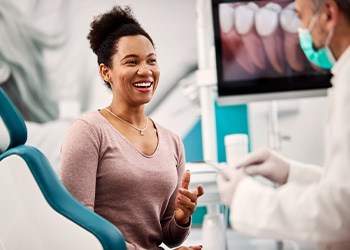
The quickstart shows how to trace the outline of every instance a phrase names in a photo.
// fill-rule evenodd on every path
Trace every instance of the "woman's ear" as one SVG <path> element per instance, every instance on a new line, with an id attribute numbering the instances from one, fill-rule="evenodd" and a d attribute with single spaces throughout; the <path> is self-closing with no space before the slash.
<path id="1" fill-rule="evenodd" d="M 109 82 L 110 80 L 110 72 L 109 68 L 104 64 L 102 62 L 99 66 L 100 75 L 101 77 L 105 82 Z"/>

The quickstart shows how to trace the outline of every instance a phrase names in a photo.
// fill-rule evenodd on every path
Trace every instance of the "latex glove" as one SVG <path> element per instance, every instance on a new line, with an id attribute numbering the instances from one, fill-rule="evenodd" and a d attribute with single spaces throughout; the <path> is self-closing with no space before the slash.
<path id="1" fill-rule="evenodd" d="M 197 186 L 196 190 L 192 191 L 189 191 L 188 189 L 190 182 L 190 171 L 186 170 L 183 176 L 182 181 L 181 187 L 179 189 L 178 194 L 176 199 L 175 218 L 176 222 L 180 225 L 186 225 L 190 222 L 190 218 L 195 211 L 196 210 L 197 202 L 198 197 L 202 196 L 204 193 L 203 187 L 200 185 Z"/>
<path id="2" fill-rule="evenodd" d="M 218 189 L 220 196 L 221 202 L 227 206 L 231 206 L 232 200 L 239 183 L 248 175 L 242 170 L 244 169 L 237 169 L 230 167 L 225 167 L 227 168 L 223 168 L 223 170 L 228 178 L 224 177 L 224 175 L 220 174 L 218 174 L 217 181 Z"/>
<path id="3" fill-rule="evenodd" d="M 276 152 L 266 148 L 259 150 L 252 153 L 243 158 L 236 166 L 237 169 L 244 169 L 245 173 L 252 176 L 256 175 L 260 175 L 272 181 L 281 185 L 286 183 L 288 178 L 290 164 L 288 159 L 285 158 L 281 155 Z"/>

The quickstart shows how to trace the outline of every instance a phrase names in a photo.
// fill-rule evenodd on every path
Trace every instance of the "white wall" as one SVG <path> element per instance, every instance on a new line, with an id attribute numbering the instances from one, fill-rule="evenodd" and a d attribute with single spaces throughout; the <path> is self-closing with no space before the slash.
<path id="1" fill-rule="evenodd" d="M 324 135 L 327 98 L 325 97 L 317 97 L 313 98 L 295 99 L 278 101 L 279 113 L 279 118 L 278 122 L 280 130 L 282 134 L 290 137 L 290 140 L 286 141 L 282 141 L 281 148 L 281 153 L 289 158 L 307 163 L 322 165 L 324 158 Z M 269 102 L 259 102 L 255 103 L 249 104 L 249 127 L 251 138 L 252 151 L 262 147 L 268 146 L 268 118 Z"/>

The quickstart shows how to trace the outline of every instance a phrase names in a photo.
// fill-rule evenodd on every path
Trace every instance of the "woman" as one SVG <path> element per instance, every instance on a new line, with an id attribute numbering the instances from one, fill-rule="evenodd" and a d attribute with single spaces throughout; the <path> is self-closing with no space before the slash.
<path id="1" fill-rule="evenodd" d="M 159 245 L 163 243 L 172 248 L 182 243 L 188 235 L 191 223 L 191 216 L 195 210 L 198 197 L 203 194 L 203 188 L 199 186 L 192 192 L 187 189 L 190 179 L 189 172 L 184 173 L 185 161 L 183 145 L 178 136 L 156 123 L 144 114 L 144 105 L 151 100 L 158 84 L 160 74 L 153 42 L 151 38 L 132 15 L 130 8 L 114 7 L 112 10 L 95 18 L 88 36 L 92 50 L 97 56 L 101 78 L 112 91 L 113 97 L 111 104 L 106 108 L 83 115 L 70 126 L 62 147 L 61 178 L 65 186 L 79 201 L 117 226 L 125 237 L 128 249 L 160 249 Z M 202 249 L 198 247 L 181 247 L 178 249 Z"/>

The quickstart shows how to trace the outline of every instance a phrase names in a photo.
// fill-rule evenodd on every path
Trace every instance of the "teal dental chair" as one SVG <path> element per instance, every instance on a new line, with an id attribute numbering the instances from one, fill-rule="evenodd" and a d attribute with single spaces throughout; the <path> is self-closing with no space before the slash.
<path id="1" fill-rule="evenodd" d="M 127 250 L 124 238 L 120 231 L 112 224 L 97 214 L 91 211 L 77 201 L 66 189 L 61 183 L 47 159 L 40 151 L 33 147 L 24 145 L 27 139 L 27 131 L 26 126 L 20 114 L 4 91 L 0 87 L 0 250 L 32 249 L 39 250 L 95 250 L 99 249 L 110 250 Z"/>

